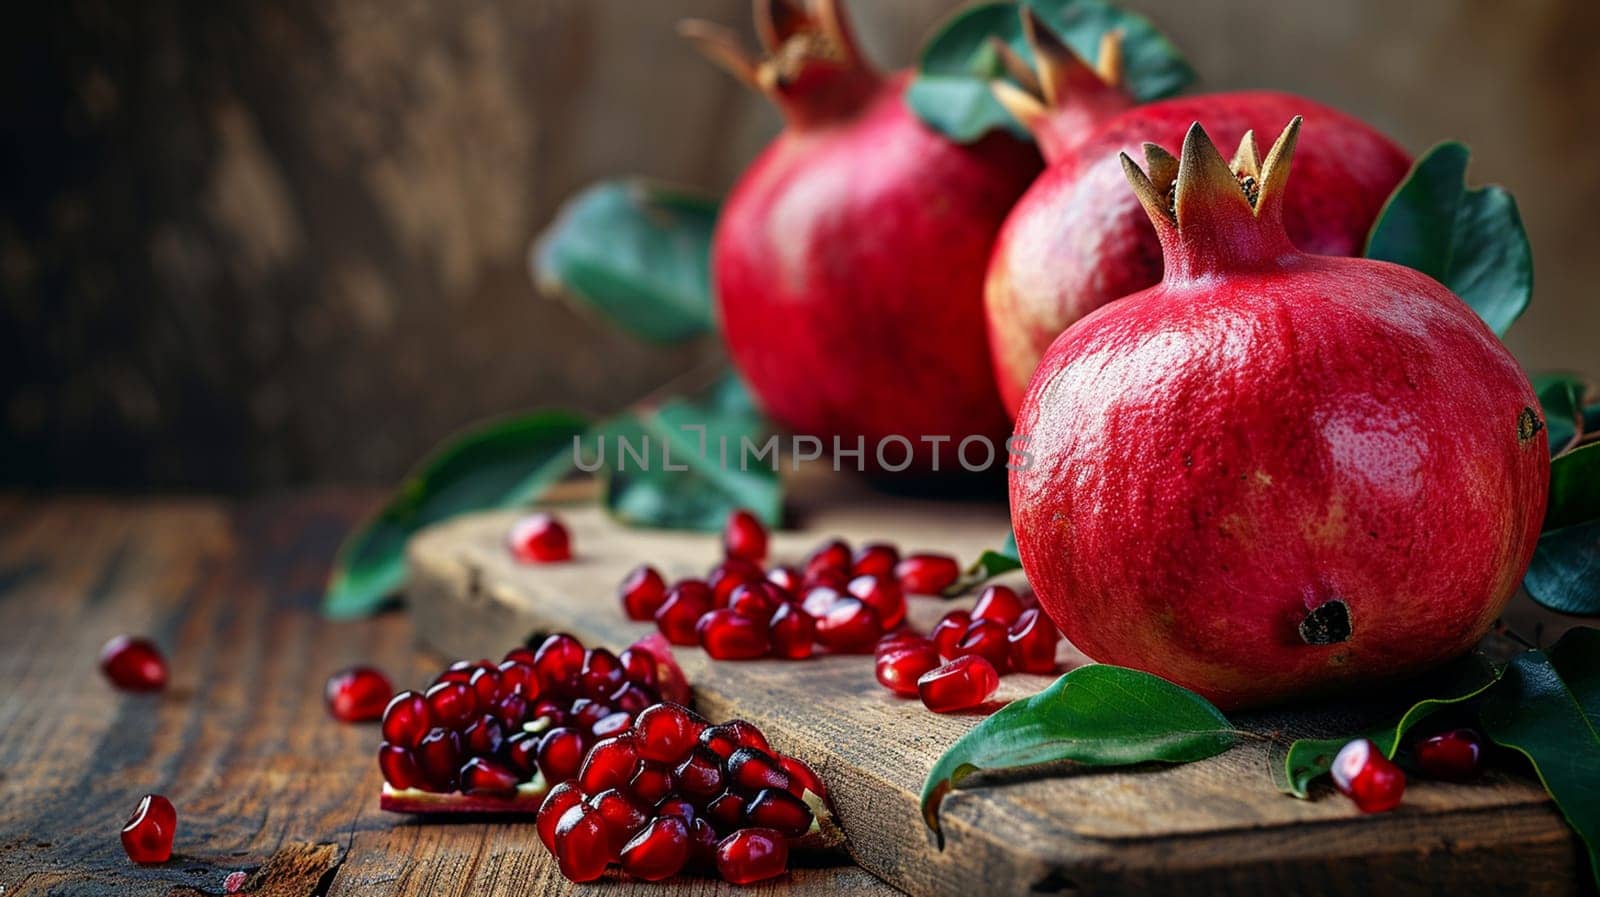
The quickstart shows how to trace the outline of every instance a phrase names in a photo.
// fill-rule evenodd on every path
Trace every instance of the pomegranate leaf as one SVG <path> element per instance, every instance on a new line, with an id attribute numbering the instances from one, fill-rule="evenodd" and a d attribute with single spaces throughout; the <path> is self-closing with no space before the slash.
<path id="1" fill-rule="evenodd" d="M 1584 406 L 1587 396 L 1596 390 L 1584 377 L 1566 373 L 1547 373 L 1533 376 L 1531 380 L 1544 413 L 1550 451 L 1553 457 L 1573 447 L 1576 439 L 1588 432 L 1585 420 L 1587 410 Z M 1600 413 L 1600 403 L 1595 403 L 1592 410 Z"/>
<path id="2" fill-rule="evenodd" d="M 1401 713 L 1397 721 L 1362 732 L 1337 737 L 1297 739 L 1290 746 L 1283 762 L 1287 779 L 1281 790 L 1303 800 L 1309 797 L 1308 786 L 1313 780 L 1329 772 L 1334 757 L 1343 746 L 1354 739 L 1365 737 L 1373 741 L 1386 756 L 1393 759 L 1406 732 L 1436 711 L 1478 697 L 1497 681 L 1500 672 L 1486 657 L 1474 653 L 1419 681 L 1412 691 L 1439 695 L 1415 701 Z"/>
<path id="3" fill-rule="evenodd" d="M 943 593 L 944 598 L 952 598 L 965 594 L 991 579 L 1022 568 L 1014 532 L 1009 534 L 1005 542 L 999 549 L 988 549 L 982 552 L 976 561 L 964 572 L 962 576 Z"/>
<path id="4" fill-rule="evenodd" d="M 1405 265 L 1434 277 L 1461 297 L 1497 335 L 1503 335 L 1529 305 L 1533 278 L 1531 249 L 1513 196 L 1498 185 L 1469 189 L 1464 179 L 1471 151 L 1460 142 L 1441 143 L 1422 156 L 1388 200 L 1369 236 L 1365 256 Z"/>
<path id="5" fill-rule="evenodd" d="M 1183 763 L 1208 758 L 1231 748 L 1239 733 L 1226 717 L 1203 697 L 1147 672 L 1094 663 L 1069 672 L 1038 694 L 1015 701 L 988 717 L 952 745 L 933 765 L 921 792 L 923 819 L 944 844 L 938 816 L 942 799 L 976 771 L 1026 769 L 1064 760 L 1087 766 L 1124 766 L 1150 762 Z"/>
<path id="6" fill-rule="evenodd" d="M 1600 443 L 1592 443 L 1564 453 L 1552 460 L 1548 503 L 1544 526 L 1545 531 L 1555 530 L 1578 524 L 1600 521 Z"/>
<path id="7" fill-rule="evenodd" d="M 1600 520 L 1546 532 L 1541 535 L 1535 553 L 1524 578 L 1524 586 L 1537 603 L 1556 612 L 1586 616 L 1600 614 Z"/>
<path id="8" fill-rule="evenodd" d="M 329 617 L 348 618 L 372 613 L 404 584 L 404 550 L 407 539 L 421 528 L 467 511 L 518 506 L 530 502 L 572 470 L 574 440 L 587 430 L 588 422 L 580 415 L 563 411 L 549 411 L 502 419 L 473 428 L 448 441 L 407 478 L 383 509 L 347 538 L 339 550 L 324 597 L 323 610 Z"/>
<path id="9" fill-rule="evenodd" d="M 991 95 L 989 82 L 1006 75 L 990 39 L 998 37 L 1031 62 L 1033 57 L 1023 37 L 1020 15 L 1022 5 L 1032 6 L 1064 41 L 1087 60 L 1095 60 L 1101 36 L 1112 29 L 1122 31 L 1126 86 L 1140 102 L 1172 95 L 1195 79 L 1193 71 L 1169 41 L 1146 19 L 1102 0 L 1027 0 L 1019 2 L 988 2 L 962 10 L 946 21 L 923 48 L 916 77 L 907 94 L 907 103 L 925 123 L 957 142 L 970 143 L 995 130 L 1004 129 L 1025 140 L 1029 135 Z"/>
<path id="10" fill-rule="evenodd" d="M 1547 651 L 1529 651 L 1511 660 L 1496 687 L 1486 695 L 1479 715 L 1485 734 L 1498 745 L 1521 753 L 1530 763 L 1555 804 L 1589 850 L 1591 872 L 1600 884 L 1600 769 L 1600 738 L 1594 725 L 1600 703 L 1600 669 L 1595 664 L 1600 655 L 1600 631 L 1579 628 L 1567 634 Z"/>
<path id="11" fill-rule="evenodd" d="M 713 323 L 709 267 L 710 246 L 719 205 L 714 201 L 636 179 L 602 181 L 590 186 L 568 201 L 536 243 L 531 260 L 535 281 L 544 292 L 570 297 L 599 312 L 634 335 L 658 343 L 682 342 L 711 332 Z"/>

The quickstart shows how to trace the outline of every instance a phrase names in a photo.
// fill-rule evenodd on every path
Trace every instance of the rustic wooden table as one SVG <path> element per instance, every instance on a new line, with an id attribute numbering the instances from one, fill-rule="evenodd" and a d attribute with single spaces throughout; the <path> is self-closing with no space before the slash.
<path id="1" fill-rule="evenodd" d="M 398 612 L 359 622 L 327 623 L 316 613 L 326 571 L 341 536 L 378 498 L 370 493 L 320 493 L 236 502 L 199 498 L 128 499 L 0 497 L 0 895 L 220 895 L 230 872 L 248 873 L 242 893 L 288 897 L 360 895 L 544 895 L 574 891 L 557 873 L 529 823 L 416 824 L 377 810 L 376 726 L 336 724 L 325 712 L 320 694 L 327 674 L 354 662 L 374 663 L 401 684 L 423 681 L 443 663 L 412 648 L 410 623 Z M 822 894 L 888 895 L 894 892 L 857 867 L 806 868 L 759 887 L 741 889 L 702 879 L 641 886 L 614 880 L 581 888 L 583 894 L 716 895 Z M 165 647 L 171 669 L 169 689 L 155 696 L 121 694 L 109 687 L 96 670 L 97 651 L 106 638 L 122 632 L 149 634 Z M 136 867 L 124 856 L 117 833 L 139 798 L 149 791 L 168 795 L 181 814 L 173 860 L 158 867 Z"/>

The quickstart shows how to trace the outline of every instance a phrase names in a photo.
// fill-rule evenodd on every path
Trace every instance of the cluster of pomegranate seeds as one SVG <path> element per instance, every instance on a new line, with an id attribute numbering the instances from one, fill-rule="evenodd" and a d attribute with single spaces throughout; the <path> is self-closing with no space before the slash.
<path id="1" fill-rule="evenodd" d="M 392 684 L 386 675 L 377 669 L 366 666 L 355 666 L 337 672 L 326 681 L 325 698 L 329 712 L 335 719 L 346 722 L 367 722 L 381 719 L 394 693 Z"/>
<path id="2" fill-rule="evenodd" d="M 121 840 L 126 853 L 133 862 L 140 864 L 158 864 L 166 862 L 171 856 L 177 816 L 174 806 L 165 796 L 150 793 L 142 799 L 121 831 Z"/>
<path id="3" fill-rule="evenodd" d="M 540 563 L 563 562 L 571 559 L 571 541 L 567 528 L 554 516 L 547 513 L 535 513 L 519 519 L 512 527 L 507 538 L 508 547 L 516 559 L 524 563 Z"/>
<path id="4" fill-rule="evenodd" d="M 826 795 L 817 775 L 804 762 L 774 752 L 763 733 L 742 719 L 714 725 L 677 703 L 660 703 L 641 712 L 629 728 L 594 744 L 570 775 L 550 790 L 539 811 L 536 825 L 540 839 L 552 851 L 564 876 L 575 883 L 596 880 L 613 864 L 635 878 L 655 881 L 685 872 L 716 875 L 741 885 L 781 875 L 786 869 L 790 843 L 811 833 Z"/>
<path id="5" fill-rule="evenodd" d="M 1336 755 L 1330 773 L 1336 788 L 1351 799 L 1362 812 L 1371 813 L 1388 811 L 1400 804 L 1406 782 L 1404 772 L 1384 755 L 1371 740 L 1363 738 L 1350 741 Z"/>
<path id="6" fill-rule="evenodd" d="M 100 651 L 99 662 L 103 674 L 119 689 L 138 692 L 159 691 L 165 687 L 168 677 L 167 663 L 159 648 L 150 639 L 119 634 L 106 642 Z"/>
<path id="7" fill-rule="evenodd" d="M 569 634 L 554 634 L 535 650 L 519 647 L 502 660 L 452 663 L 425 692 L 406 691 L 392 697 L 382 715 L 383 740 L 377 757 L 386 783 L 383 808 L 402 812 L 479 811 L 514 808 L 517 801 L 543 799 L 546 784 L 575 777 L 588 751 L 629 730 L 638 714 L 664 700 L 687 700 L 688 694 L 682 675 L 659 640 L 644 640 L 616 655 L 602 648 L 587 649 Z"/>
<path id="8" fill-rule="evenodd" d="M 1418 767 L 1428 777 L 1444 781 L 1463 782 L 1473 778 L 1479 773 L 1483 749 L 1482 738 L 1472 729 L 1455 729 L 1425 738 L 1417 742 L 1413 750 Z"/>

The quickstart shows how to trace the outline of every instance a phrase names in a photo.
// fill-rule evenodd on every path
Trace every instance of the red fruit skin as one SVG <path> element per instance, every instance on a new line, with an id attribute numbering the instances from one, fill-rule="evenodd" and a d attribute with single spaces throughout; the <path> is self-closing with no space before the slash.
<path id="1" fill-rule="evenodd" d="M 993 240 L 1009 208 L 1041 168 L 1035 149 L 998 133 L 963 147 L 923 126 L 903 100 L 910 72 L 883 78 L 856 110 L 836 110 L 831 126 L 790 126 L 746 171 L 724 206 L 714 238 L 713 273 L 723 329 L 732 359 L 768 413 L 792 430 L 853 451 L 864 438 L 863 468 L 879 472 L 902 465 L 908 450 L 899 440 L 886 444 L 880 465 L 879 442 L 893 435 L 910 441 L 910 473 L 933 472 L 934 450 L 922 436 L 987 436 L 999 447 L 1006 437 L 1005 415 L 994 384 L 984 337 L 983 282 Z M 940 446 L 938 470 L 959 471 L 952 442 Z"/>
<path id="2" fill-rule="evenodd" d="M 121 840 L 127 855 L 133 862 L 143 865 L 166 863 L 171 856 L 171 850 L 177 822 L 177 815 L 175 809 L 168 799 L 161 795 L 150 794 L 143 798 L 121 831 Z"/>
<path id="3" fill-rule="evenodd" d="M 1219 202 L 1193 207 L 1194 232 L 1166 224 L 1167 275 L 1163 283 L 1098 310 L 1061 334 L 1044 358 L 1020 409 L 1016 432 L 1028 435 L 1031 462 L 1010 477 L 1011 507 L 1021 560 L 1041 605 L 1075 646 L 1094 660 L 1147 670 L 1204 695 L 1224 709 L 1254 706 L 1417 672 L 1459 655 L 1481 639 L 1515 590 L 1533 554 L 1545 508 L 1550 465 L 1540 407 L 1527 378 L 1497 338 L 1457 296 L 1424 274 L 1389 263 L 1300 254 L 1275 222 L 1251 217 L 1231 175 L 1220 174 Z M 1308 645 L 1298 630 L 1310 610 L 1338 598 L 1348 607 L 1351 633 L 1334 644 Z M 1292 202 L 1301 172 L 1297 156 L 1285 196 Z"/>
<path id="4" fill-rule="evenodd" d="M 1411 166 L 1408 155 L 1375 129 L 1337 110 L 1288 93 L 1250 91 L 1183 97 L 1135 107 L 1100 123 L 1081 141 L 1047 151 L 1051 164 L 1016 205 L 1000 233 L 987 274 L 984 298 L 998 386 L 1008 411 L 1015 416 L 1037 364 L 1058 334 L 1097 308 L 1156 284 L 1162 277 L 1163 257 L 1155 231 L 1127 184 L 1117 155 L 1122 151 L 1140 161 L 1145 140 L 1170 148 L 1180 144 L 1191 122 L 1201 121 L 1218 145 L 1230 151 L 1250 128 L 1265 141 L 1295 115 L 1305 115 L 1306 132 L 1294 156 L 1294 186 L 1287 200 L 1286 223 L 1294 245 L 1309 253 L 1343 256 L 1359 255 L 1383 203 Z"/>

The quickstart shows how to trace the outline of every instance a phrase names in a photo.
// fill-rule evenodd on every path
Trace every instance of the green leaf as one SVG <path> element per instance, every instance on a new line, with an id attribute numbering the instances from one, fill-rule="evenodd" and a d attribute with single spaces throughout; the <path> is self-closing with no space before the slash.
<path id="1" fill-rule="evenodd" d="M 964 594 L 993 578 L 1022 568 L 1014 532 L 1008 534 L 1006 541 L 999 549 L 989 549 L 982 552 L 978 558 L 955 583 L 945 590 L 944 597 L 951 598 Z"/>
<path id="2" fill-rule="evenodd" d="M 1232 747 L 1238 734 L 1232 724 L 1206 699 L 1150 673 L 1096 663 L 1073 670 L 1036 695 L 1013 702 L 987 718 L 951 746 L 934 764 L 922 789 L 922 812 L 927 825 L 942 839 L 937 811 L 944 797 L 973 773 L 985 770 L 1018 770 L 1064 760 L 1090 766 L 1119 766 L 1149 762 L 1184 763 L 1211 757 Z"/>
<path id="3" fill-rule="evenodd" d="M 729 511 L 744 507 L 773 527 L 781 521 L 782 491 L 773 453 L 759 459 L 752 453 L 740 454 L 747 442 L 758 450 L 765 445 L 768 428 L 738 381 L 730 377 L 696 400 L 674 399 L 654 408 L 631 412 L 606 422 L 595 434 L 603 445 L 606 486 L 605 506 L 617 519 L 630 525 L 714 531 L 724 526 Z M 598 460 L 587 450 L 586 467 Z M 598 444 L 585 440 L 585 450 Z"/>
<path id="4" fill-rule="evenodd" d="M 1548 504 L 1543 528 L 1548 531 L 1600 520 L 1600 443 L 1592 443 L 1568 452 L 1552 460 Z"/>
<path id="5" fill-rule="evenodd" d="M 1483 655 L 1473 654 L 1418 682 L 1415 691 L 1438 695 L 1416 701 L 1401 713 L 1397 721 L 1365 732 L 1330 738 L 1296 740 L 1291 744 L 1284 761 L 1288 784 L 1282 790 L 1298 798 L 1307 799 L 1309 782 L 1329 772 L 1334 757 L 1344 745 L 1357 738 L 1366 737 L 1373 741 L 1386 756 L 1393 757 L 1407 731 L 1433 713 L 1448 706 L 1470 700 L 1480 695 L 1498 679 L 1499 672 Z"/>
<path id="6" fill-rule="evenodd" d="M 565 411 L 549 411 L 496 421 L 473 429 L 447 442 L 413 473 L 379 513 L 346 539 L 337 556 L 322 606 L 329 617 L 346 618 L 372 613 L 405 583 L 404 550 L 408 537 L 423 527 L 467 511 L 515 506 L 531 502 L 572 469 L 575 439 L 588 428 L 585 418 Z"/>
<path id="7" fill-rule="evenodd" d="M 991 131 L 1004 129 L 1025 140 L 1029 135 L 990 94 L 989 82 L 1005 74 L 990 40 L 996 36 L 1032 63 L 1033 57 L 1023 37 L 1019 2 L 990 2 L 960 11 L 941 27 L 921 52 L 917 76 L 907 93 L 907 102 L 925 123 L 959 143 L 973 142 Z M 1102 0 L 1026 0 L 1070 47 L 1087 61 L 1095 61 L 1101 36 L 1110 30 L 1122 30 L 1126 86 L 1137 100 L 1143 102 L 1171 95 L 1194 80 L 1194 73 L 1172 44 L 1146 19 Z"/>
<path id="8" fill-rule="evenodd" d="M 1563 635 L 1547 652 L 1551 662 L 1578 701 L 1591 725 L 1600 734 L 1600 629 L 1589 627 L 1575 627 Z"/>
<path id="9" fill-rule="evenodd" d="M 1565 373 L 1549 373 L 1532 376 L 1531 380 L 1544 413 L 1551 455 L 1559 454 L 1580 432 L 1578 428 L 1583 415 L 1582 403 L 1588 387 L 1581 377 Z"/>
<path id="10" fill-rule="evenodd" d="M 1588 665 L 1593 663 L 1593 636 L 1584 636 L 1569 643 L 1565 638 L 1548 652 L 1530 651 L 1511 660 L 1498 685 L 1485 696 L 1479 717 L 1485 733 L 1494 743 L 1525 755 L 1564 817 L 1588 848 L 1591 870 L 1600 884 L 1600 856 L 1595 849 L 1600 842 L 1600 739 L 1585 707 L 1594 707 L 1594 678 Z M 1575 675 L 1571 684 L 1563 678 L 1569 670 Z M 1576 693 L 1575 687 L 1585 690 L 1584 699 Z"/>
<path id="11" fill-rule="evenodd" d="M 635 179 L 598 182 L 570 199 L 536 244 L 533 260 L 536 280 L 544 290 L 570 296 L 596 309 L 634 335 L 659 343 L 681 342 L 711 332 L 713 325 L 709 263 L 711 241 L 718 210 L 717 202 Z"/>
<path id="12" fill-rule="evenodd" d="M 1531 249 L 1512 195 L 1497 186 L 1468 189 L 1464 178 L 1471 152 L 1460 142 L 1441 143 L 1421 158 L 1390 197 L 1372 229 L 1365 255 L 1407 266 L 1434 277 L 1461 297 L 1497 335 L 1502 335 L 1529 305 L 1533 278 Z"/>
<path id="13" fill-rule="evenodd" d="M 1600 614 L 1600 521 L 1543 533 L 1540 538 L 1534 556 L 1524 579 L 1524 586 L 1538 603 L 1556 612 L 1586 616 Z"/>

